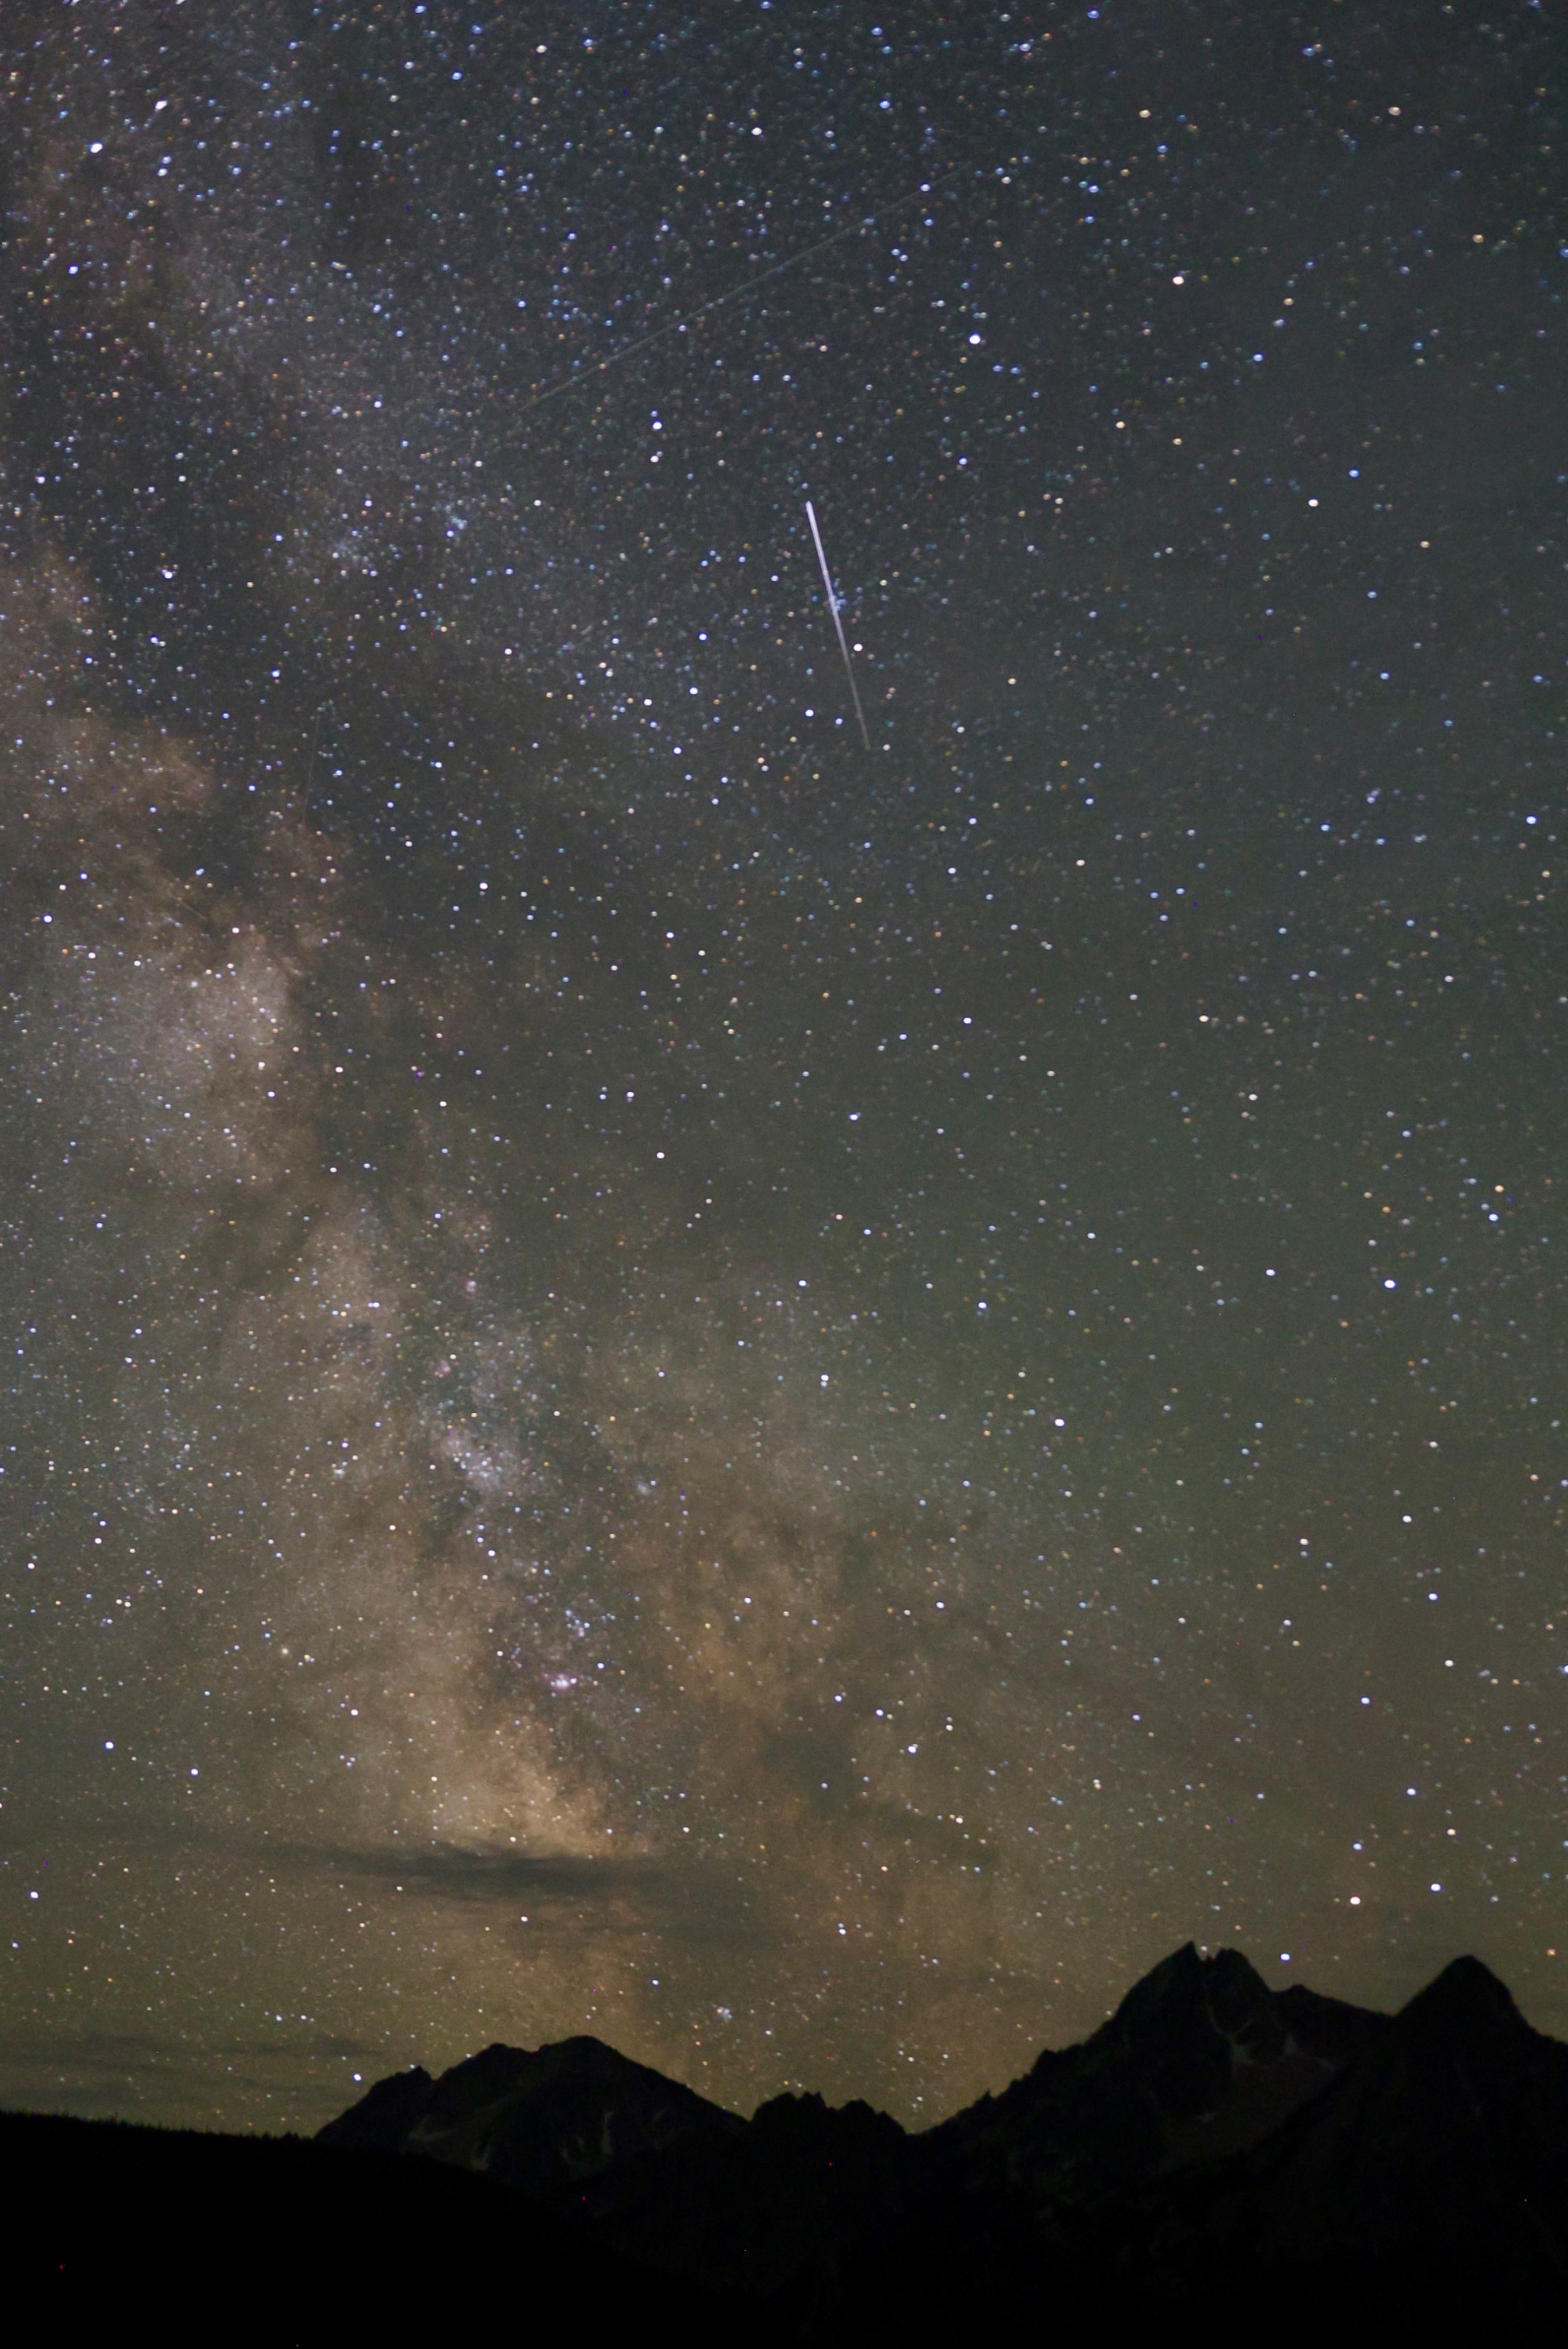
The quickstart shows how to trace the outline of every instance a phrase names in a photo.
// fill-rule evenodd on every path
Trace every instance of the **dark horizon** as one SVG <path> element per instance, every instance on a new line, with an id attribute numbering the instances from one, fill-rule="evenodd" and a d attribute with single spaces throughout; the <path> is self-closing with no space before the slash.
<path id="1" fill-rule="evenodd" d="M 921 2116 L 907 2127 L 909 2136 L 940 2134 L 1023 2088 L 1028 2079 L 1055 2057 L 1082 2057 L 1127 2016 L 1141 2013 L 1161 2020 L 1165 1986 L 1183 1979 L 1194 1964 L 1201 1974 L 1241 1978 L 1274 2001 L 1285 1992 L 1283 2010 L 1297 2014 L 1307 2027 L 1319 2013 L 1330 2030 L 1338 2015 L 1353 2035 L 1361 2025 L 1385 2027 L 1437 2001 L 1455 2005 L 1462 2030 L 1477 2003 L 1500 2005 L 1534 2032 L 1506 1983 L 1471 1952 L 1456 1952 L 1393 2010 L 1366 2006 L 1303 1981 L 1283 1982 L 1272 1991 L 1246 1953 L 1225 1945 L 1213 1951 L 1189 1940 L 1169 1951 L 1134 1982 L 1082 2037 L 1062 2046 L 1035 2048 L 1012 2080 L 983 2087 L 977 2097 L 948 2113 Z M 378 2075 L 353 2074 L 349 2101 L 311 2133 L 324 2144 L 383 2143 L 379 2127 L 367 2137 L 356 2133 L 360 2116 L 377 2112 L 388 2093 L 421 2081 L 425 2095 L 442 2094 L 448 2082 L 470 2072 L 479 2075 L 496 2055 L 520 2060 L 524 2066 L 576 2050 L 596 2049 L 609 2059 L 614 2077 L 628 2065 L 735 2120 L 754 2119 L 774 2103 L 826 2106 L 829 2116 L 867 2101 L 854 2096 L 837 2106 L 820 2086 L 791 2081 L 752 2107 L 734 2106 L 695 2089 L 679 2072 L 664 2072 L 595 2033 L 578 2033 L 527 2049 L 499 2040 L 469 2049 L 450 2065 L 411 2062 Z M 42 2105 L 0 2108 L 13 2118 L 81 2117 L 132 2126 L 223 2135 L 237 2132 L 204 2131 L 200 2121 L 161 2123 L 118 2113 L 81 2115 Z M 1563 2044 L 1543 2033 L 1542 2042 L 1562 2049 Z"/>

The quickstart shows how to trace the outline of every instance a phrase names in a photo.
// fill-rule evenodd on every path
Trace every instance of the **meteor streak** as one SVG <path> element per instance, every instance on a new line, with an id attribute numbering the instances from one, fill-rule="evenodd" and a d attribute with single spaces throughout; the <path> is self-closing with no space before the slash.
<path id="1" fill-rule="evenodd" d="M 805 510 L 821 571 L 829 606 L 864 746 L 868 751 L 871 748 L 840 615 L 840 603 L 834 588 L 815 514 L 811 500 L 806 500 Z"/>

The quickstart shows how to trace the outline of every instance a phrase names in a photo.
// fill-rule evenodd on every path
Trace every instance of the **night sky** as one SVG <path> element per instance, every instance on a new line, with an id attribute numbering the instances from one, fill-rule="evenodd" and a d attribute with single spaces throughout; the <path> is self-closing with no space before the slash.
<path id="1" fill-rule="evenodd" d="M 4 1019 L 0 1022 L 0 2101 L 230 2127 L 315 2127 L 382 2071 L 589 2030 L 742 2109 L 792 2084 L 929 2121 L 1084 2031 L 1177 1942 L 1240 1945 L 1268 1976 L 1391 2005 L 1466 1949 L 1501 1971 L 1537 2024 L 1566 2033 L 1564 1217 L 1568 44 L 1530 5 L 870 6 L 7 0 L 0 114 L 0 647 Z M 817 512 L 870 740 L 864 749 L 805 509 Z"/>

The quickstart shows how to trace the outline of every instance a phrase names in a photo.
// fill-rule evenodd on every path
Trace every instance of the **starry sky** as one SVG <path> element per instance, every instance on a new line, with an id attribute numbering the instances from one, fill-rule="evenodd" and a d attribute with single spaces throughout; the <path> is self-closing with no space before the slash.
<path id="1" fill-rule="evenodd" d="M 1085 2029 L 1178 1941 L 1241 1945 L 1269 1976 L 1393 2004 L 1462 1949 L 1482 1955 L 1541 2026 L 1565 2033 L 1564 1098 L 1565 42 L 1524 0 L 1262 9 L 1155 0 L 1026 8 L 472 0 L 14 0 L 1 60 L 0 690 L 4 704 L 0 1212 L 0 2099 L 222 2127 L 316 2127 L 382 2071 L 590 2030 L 742 2109 L 792 2084 L 930 2121 Z M 864 747 L 805 511 L 816 512 L 870 747 Z"/>

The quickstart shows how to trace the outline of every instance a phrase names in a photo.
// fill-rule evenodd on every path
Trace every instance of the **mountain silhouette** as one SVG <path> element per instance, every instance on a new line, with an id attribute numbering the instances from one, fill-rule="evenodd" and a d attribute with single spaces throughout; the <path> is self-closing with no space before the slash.
<path id="1" fill-rule="evenodd" d="M 317 2133 L 321 2144 L 423 2154 L 536 2193 L 574 2187 L 653 2153 L 684 2155 L 705 2144 L 731 2142 L 746 2130 L 740 2117 L 587 2034 L 528 2052 L 495 2044 L 433 2080 L 421 2066 L 382 2080 L 347 2113 Z"/>
<path id="2" fill-rule="evenodd" d="M 124 2311 L 159 2273 L 183 2280 L 159 2328 L 181 2340 L 180 2308 L 224 2307 L 229 2337 L 336 2341 L 345 2330 L 400 2340 L 429 2325 L 530 2322 L 590 2340 L 675 2328 L 689 2341 L 961 2343 L 1025 2334 L 1071 2344 L 1178 2322 L 1292 2342 L 1405 2338 L 1506 2325 L 1528 2337 L 1555 2323 L 1568 2287 L 1568 2049 L 1531 2029 L 1502 1983 L 1474 1958 L 1459 1958 L 1394 2016 L 1293 1987 L 1274 1993 L 1241 1953 L 1185 1945 L 1142 1979 L 1089 2039 L 1041 2057 L 1012 2085 L 918 2133 L 858 2101 L 836 2109 L 815 2095 L 774 2096 L 746 2120 L 587 2035 L 528 2051 L 494 2044 L 434 2078 L 420 2066 L 379 2081 L 313 2141 L 234 2138 L 0 2115 L 0 2146 L 17 2274 L 31 2273 L 68 2325 Z"/>
<path id="3" fill-rule="evenodd" d="M 1023 2311 L 1048 2287 L 1058 2323 L 1090 2325 L 1107 2307 L 1245 2306 L 1285 2294 L 1276 2330 L 1354 2300 L 1451 2313 L 1466 2299 L 1527 2309 L 1568 2285 L 1568 2050 L 1530 2029 L 1503 1985 L 1476 1959 L 1459 1959 L 1394 2017 L 1294 1986 L 1276 1993 L 1235 1950 L 1203 1956 L 1189 1942 L 1133 1986 L 1108 2021 L 1079 2045 L 1045 2053 L 1012 2085 L 916 2134 L 861 2104 L 835 2110 L 816 2096 L 777 2096 L 745 2124 L 590 2040 L 526 2054 L 494 2049 L 434 2081 L 411 2073 L 380 2084 L 322 2135 L 336 2145 L 392 2146 L 511 2179 L 548 2208 L 584 2218 L 625 2258 L 769 2306 L 795 2337 L 853 2337 L 893 2322 L 907 2339 L 962 2339 L 979 2304 Z"/>

